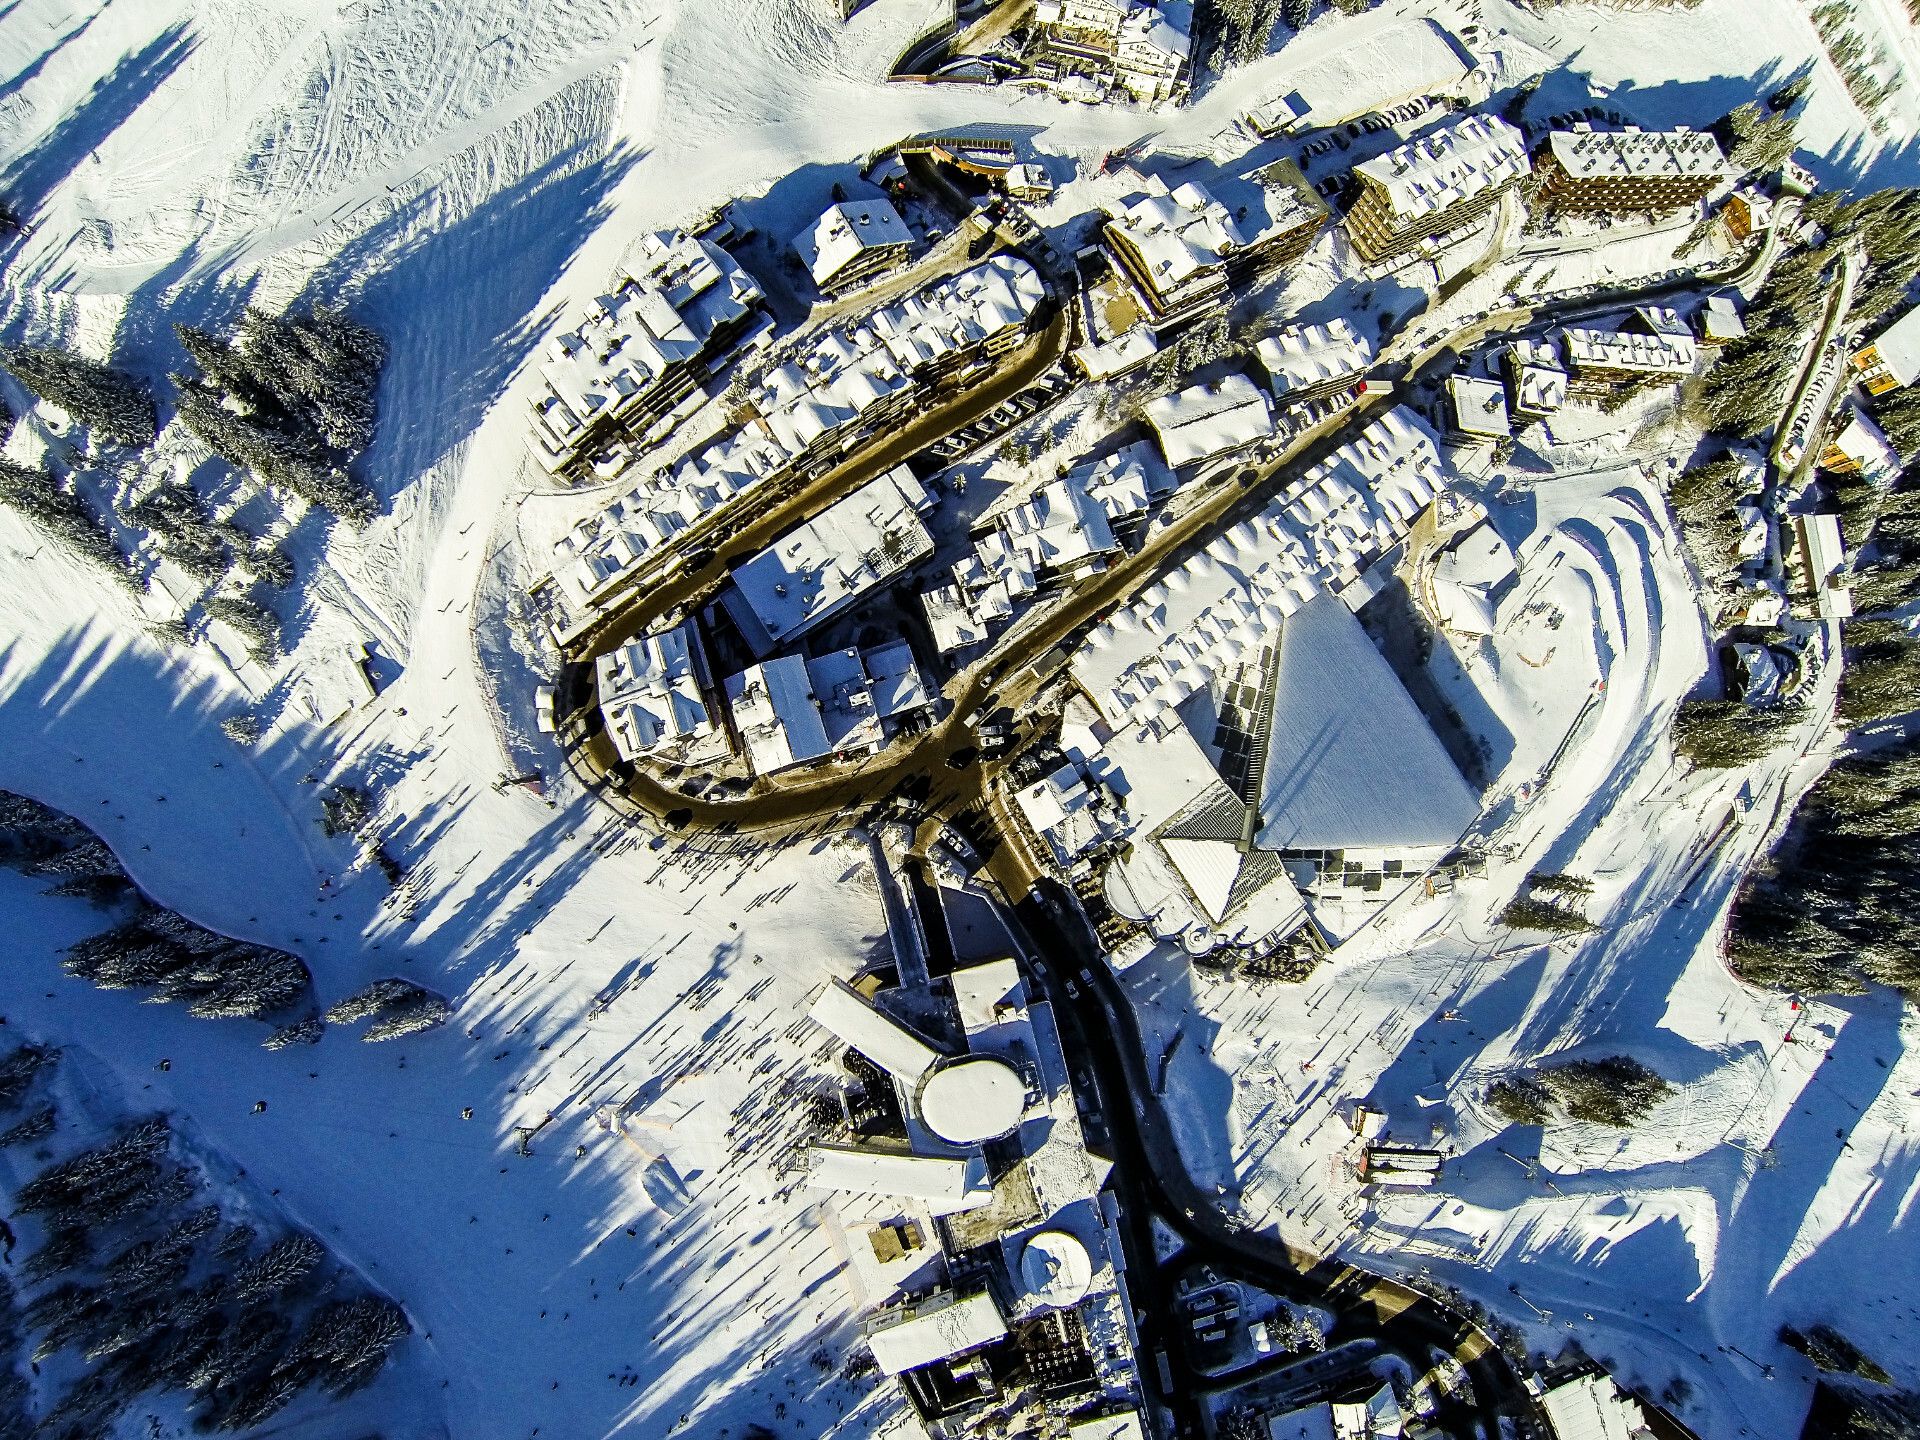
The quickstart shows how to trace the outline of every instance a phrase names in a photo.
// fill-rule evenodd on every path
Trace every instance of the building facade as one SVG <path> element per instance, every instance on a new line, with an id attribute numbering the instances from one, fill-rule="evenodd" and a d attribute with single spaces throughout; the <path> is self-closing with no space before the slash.
<path id="1" fill-rule="evenodd" d="M 1496 117 L 1468 114 L 1445 121 L 1415 140 L 1353 168 L 1362 190 L 1346 222 L 1355 250 L 1370 263 L 1407 254 L 1428 239 L 1479 220 L 1529 169 L 1522 134 Z"/>
<path id="2" fill-rule="evenodd" d="M 1552 132 L 1536 156 L 1534 168 L 1539 181 L 1538 203 L 1553 209 L 1573 213 L 1617 214 L 1672 211 L 1701 202 L 1728 178 L 1725 157 L 1711 135 L 1682 128 L 1671 131 L 1643 131 L 1632 127 L 1620 132 L 1604 132 L 1577 125 L 1573 130 Z"/>
<path id="3" fill-rule="evenodd" d="M 1233 209 L 1196 181 L 1170 188 L 1158 176 L 1141 176 L 1144 193 L 1126 203 L 1109 208 L 1101 242 L 1111 263 L 1157 328 L 1183 323 L 1225 303 L 1231 283 L 1295 263 L 1304 255 L 1329 214 L 1326 206 L 1291 160 L 1281 160 L 1238 182 L 1242 202 Z"/>

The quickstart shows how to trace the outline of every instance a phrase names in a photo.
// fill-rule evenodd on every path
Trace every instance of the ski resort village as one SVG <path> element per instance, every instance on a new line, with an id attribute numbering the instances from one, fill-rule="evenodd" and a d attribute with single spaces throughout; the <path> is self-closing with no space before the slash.
<path id="1" fill-rule="evenodd" d="M 0 825 L 0 1440 L 1662 1440 L 1859 1440 L 1920 1433 L 1920 3 L 1856 0 L 15 0 L 0 7 Z"/>

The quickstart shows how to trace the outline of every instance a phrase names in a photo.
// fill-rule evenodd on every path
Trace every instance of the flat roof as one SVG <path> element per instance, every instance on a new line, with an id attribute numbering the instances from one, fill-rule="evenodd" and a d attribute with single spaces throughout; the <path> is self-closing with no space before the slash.
<path id="1" fill-rule="evenodd" d="M 993 1195 L 981 1156 L 926 1156 L 861 1146 L 815 1145 L 808 1148 L 808 1183 L 817 1188 L 923 1200 L 939 1214 L 954 1214 L 988 1203 Z"/>
<path id="2" fill-rule="evenodd" d="M 897 1078 L 910 1084 L 918 1081 L 942 1058 L 939 1052 L 899 1022 L 881 1013 L 844 981 L 837 978 L 831 981 L 809 1010 L 809 1018 Z"/>
<path id="3" fill-rule="evenodd" d="M 1004 1338 L 1009 1331 L 991 1294 L 984 1291 L 962 1299 L 939 1296 L 914 1308 L 905 1319 L 879 1325 L 868 1334 L 868 1342 L 883 1373 L 898 1374 L 978 1349 Z"/>

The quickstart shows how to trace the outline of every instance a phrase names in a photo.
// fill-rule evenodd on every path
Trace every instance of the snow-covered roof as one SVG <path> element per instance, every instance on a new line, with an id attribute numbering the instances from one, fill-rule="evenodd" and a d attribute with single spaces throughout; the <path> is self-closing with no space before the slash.
<path id="1" fill-rule="evenodd" d="M 688 456 L 658 481 L 661 494 L 687 497 L 688 519 L 784 470 L 814 442 L 858 421 L 880 401 L 914 386 L 920 369 L 1025 323 L 1045 291 L 1034 267 L 1016 255 L 996 254 L 983 262 L 821 334 L 810 350 L 761 375 L 748 396 L 760 418 Z"/>
<path id="2" fill-rule="evenodd" d="M 790 640 L 933 552 L 933 541 L 918 513 L 931 504 L 924 488 L 904 464 L 855 490 L 738 567 L 723 598 L 757 655 Z"/>
<path id="3" fill-rule="evenodd" d="M 542 388 L 534 400 L 535 426 L 530 441 L 550 468 L 568 459 L 587 426 L 603 413 L 621 414 L 635 405 L 675 366 L 698 358 L 721 325 L 741 319 L 763 296 L 758 286 L 727 252 L 705 240 L 678 232 L 664 231 L 642 237 L 637 262 L 624 269 L 611 293 L 597 297 L 579 324 L 548 341 L 539 370 Z"/>
<path id="4" fill-rule="evenodd" d="M 1512 426 L 1505 386 L 1496 381 L 1472 376 L 1456 375 L 1448 378 L 1447 389 L 1457 429 L 1467 435 L 1496 439 L 1511 437 Z"/>
<path id="5" fill-rule="evenodd" d="M 1177 490 L 1179 483 L 1150 442 L 1142 440 L 1071 471 L 1110 519 L 1117 520 L 1144 512 L 1153 502 Z"/>
<path id="6" fill-rule="evenodd" d="M 765 775 L 823 757 L 832 750 L 804 661 L 796 655 L 784 655 L 755 665 L 725 681 L 725 691 L 732 709 L 734 726 L 746 748 L 754 772 Z"/>
<path id="7" fill-rule="evenodd" d="M 697 630 L 690 621 L 674 629 L 642 637 L 596 660 L 597 694 L 620 757 L 629 761 L 666 744 L 711 734 L 714 725 L 701 689 L 705 663 Z"/>
<path id="8" fill-rule="evenodd" d="M 1900 472 L 1900 458 L 1882 430 L 1856 407 L 1851 409 L 1849 421 L 1831 441 L 1831 448 L 1871 480 L 1888 481 Z"/>
<path id="9" fill-rule="evenodd" d="M 1117 37 L 1122 63 L 1141 63 L 1140 50 L 1147 50 L 1165 57 L 1169 68 L 1188 59 L 1190 51 L 1191 7 L 1182 0 L 1164 0 L 1158 5 L 1136 4 L 1121 20 Z"/>
<path id="10" fill-rule="evenodd" d="M 1236 371 L 1211 384 L 1198 386 L 1152 400 L 1145 406 L 1145 418 L 1158 437 L 1168 464 L 1177 468 L 1236 451 L 1275 434 L 1269 398 L 1245 375 Z"/>
<path id="11" fill-rule="evenodd" d="M 1846 618 L 1852 614 L 1851 594 L 1846 585 L 1846 554 L 1839 516 L 1830 514 L 1797 515 L 1793 519 L 1804 583 L 1812 593 L 1817 614 L 1824 619 Z"/>
<path id="12" fill-rule="evenodd" d="M 1003 178 L 1003 183 L 1010 192 L 1021 194 L 1050 195 L 1054 189 L 1054 182 L 1046 166 L 1035 162 L 1023 162 L 1009 167 Z"/>
<path id="13" fill-rule="evenodd" d="M 817 285 L 827 285 L 861 254 L 879 247 L 912 244 L 911 231 L 888 200 L 880 200 L 842 202 L 829 207 L 816 222 L 794 238 L 793 247 L 807 267 Z"/>
<path id="14" fill-rule="evenodd" d="M 1327 1402 L 1272 1416 L 1268 1419 L 1268 1440 L 1342 1440 L 1335 1428 L 1332 1405 Z"/>
<path id="15" fill-rule="evenodd" d="M 1701 337 L 1711 343 L 1721 343 L 1744 337 L 1747 331 L 1740 309 L 1731 295 L 1717 294 L 1706 299 L 1701 312 Z"/>
<path id="16" fill-rule="evenodd" d="M 1550 342 L 1523 339 L 1515 342 L 1504 352 L 1503 357 L 1513 388 L 1510 408 L 1524 415 L 1549 415 L 1564 406 L 1568 399 L 1570 379 L 1564 367 L 1560 350 Z"/>
<path id="17" fill-rule="evenodd" d="M 1157 353 L 1161 347 L 1152 330 L 1146 324 L 1138 324 L 1108 342 L 1083 346 L 1074 351 L 1074 356 L 1089 379 L 1098 380 L 1128 371 Z"/>
<path id="18" fill-rule="evenodd" d="M 862 652 L 860 659 L 867 674 L 875 710 L 884 719 L 914 711 L 930 703 L 931 695 L 907 640 L 897 640 Z"/>
<path id="19" fill-rule="evenodd" d="M 1267 849 L 1425 848 L 1454 845 L 1478 814 L 1480 803 L 1391 668 L 1345 603 L 1322 593 L 1280 626 L 1270 739 L 1262 772 L 1257 843 Z"/>
<path id="20" fill-rule="evenodd" d="M 1630 127 L 1622 131 L 1598 131 L 1578 126 L 1573 129 L 1552 131 L 1547 142 L 1554 160 L 1574 178 L 1650 178 L 1719 177 L 1726 173 L 1725 158 L 1713 136 L 1682 127 L 1671 131 L 1645 131 Z"/>
<path id="21" fill-rule="evenodd" d="M 988 1202 L 993 1194 L 980 1156 L 926 1156 L 865 1146 L 815 1145 L 808 1148 L 808 1183 L 816 1188 L 923 1200 L 938 1215 L 961 1213 Z"/>
<path id="22" fill-rule="evenodd" d="M 832 651 L 806 662 L 807 673 L 829 745 L 837 752 L 877 747 L 883 737 L 883 730 L 859 651 L 848 648 Z"/>
<path id="23" fill-rule="evenodd" d="M 837 979 L 831 981 L 809 1010 L 808 1018 L 897 1078 L 912 1085 L 925 1075 L 942 1058 L 938 1052 L 899 1022 L 881 1013 L 844 981 Z"/>
<path id="24" fill-rule="evenodd" d="M 1492 526 L 1484 521 L 1455 539 L 1435 560 L 1432 577 L 1434 600 L 1443 623 L 1456 630 L 1474 634 L 1492 634 L 1497 627 L 1499 601 L 1517 572 L 1513 550 Z"/>
<path id="25" fill-rule="evenodd" d="M 1176 572 L 1149 588 L 1094 631 L 1073 663 L 1073 676 L 1112 725 L 1161 724 L 1169 710 L 1214 678 L 1256 658 L 1277 627 L 1327 586 L 1350 585 L 1376 556 L 1397 542 L 1442 486 L 1437 437 L 1415 413 L 1398 406 L 1293 483 L 1256 518 L 1237 526 Z"/>
<path id="26" fill-rule="evenodd" d="M 1324 382 L 1361 374 L 1375 359 L 1374 345 L 1358 333 L 1345 317 L 1337 317 L 1325 324 L 1288 327 L 1258 341 L 1255 352 L 1276 398 L 1283 398 L 1289 391 L 1305 389 Z"/>
<path id="27" fill-rule="evenodd" d="M 1099 1417 L 1071 1422 L 1067 1428 L 1068 1440 L 1145 1440 L 1145 1431 L 1139 1415 L 1133 1411 L 1122 1414 Z"/>
<path id="28" fill-rule="evenodd" d="M 1158 174 L 1137 176 L 1144 192 L 1128 203 L 1107 207 L 1109 233 L 1134 251 L 1157 292 L 1169 293 L 1196 276 L 1220 266 L 1230 256 L 1319 219 L 1326 212 L 1315 196 L 1294 178 L 1298 172 L 1282 162 L 1245 177 L 1226 177 L 1215 183 L 1233 189 L 1233 209 L 1195 180 L 1170 187 Z"/>
<path id="29" fill-rule="evenodd" d="M 1872 342 L 1882 362 L 1900 386 L 1912 385 L 1920 376 L 1920 306 L 1909 311 L 1885 330 Z"/>
<path id="30" fill-rule="evenodd" d="M 1529 169 L 1524 137 L 1499 117 L 1470 113 L 1444 120 L 1411 142 L 1354 167 L 1356 173 L 1382 188 L 1393 216 L 1408 221 L 1429 215 L 1518 178 Z"/>
<path id="31" fill-rule="evenodd" d="M 885 1317 L 868 1333 L 868 1342 L 883 1373 L 897 1374 L 967 1353 L 1004 1338 L 1008 1331 L 995 1300 L 986 1291 L 959 1300 L 944 1294 L 903 1310 L 904 1319 Z"/>
<path id="32" fill-rule="evenodd" d="M 1690 334 L 1652 334 L 1635 331 L 1569 327 L 1559 332 L 1567 360 L 1575 374 L 1584 369 L 1618 370 L 1679 379 L 1694 372 L 1699 349 Z"/>
<path id="33" fill-rule="evenodd" d="M 1546 1392 L 1541 1401 L 1558 1440 L 1636 1440 L 1647 1433 L 1645 1413 L 1636 1400 L 1620 1391 L 1610 1376 L 1592 1375 L 1560 1385 Z"/>

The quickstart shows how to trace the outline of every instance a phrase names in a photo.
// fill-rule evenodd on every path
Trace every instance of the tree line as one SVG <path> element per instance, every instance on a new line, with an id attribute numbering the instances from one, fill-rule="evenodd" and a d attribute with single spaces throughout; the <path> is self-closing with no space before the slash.
<path id="1" fill-rule="evenodd" d="M 118 923 L 69 947 L 61 960 L 66 971 L 102 989 L 140 989 L 154 1002 L 180 1004 L 199 1018 L 244 1018 L 268 1021 L 310 1000 L 313 980 L 304 960 L 286 951 L 221 935 L 154 902 L 138 889 L 108 846 L 78 820 L 26 796 L 0 790 L 0 860 L 24 873 L 56 880 L 49 893 L 79 897 L 120 912 Z"/>
<path id="2" fill-rule="evenodd" d="M 383 337 L 337 310 L 318 307 L 276 315 L 249 308 L 230 337 L 186 325 L 174 327 L 188 363 L 171 377 L 176 413 L 183 426 L 216 454 L 272 491 L 364 528 L 379 512 L 378 499 L 349 470 L 374 435 L 377 385 L 387 356 Z M 71 475 L 0 460 L 0 502 L 26 517 L 66 552 L 138 589 L 143 584 L 134 560 L 115 543 L 113 520 L 148 537 L 154 551 L 203 584 L 218 585 L 238 566 L 246 583 L 202 602 L 203 619 L 232 625 L 257 659 L 268 660 L 279 650 L 280 621 L 254 587 L 283 591 L 295 583 L 295 564 L 285 551 L 231 521 L 214 517 L 195 487 L 183 480 L 161 480 L 116 511 Z M 0 350 L 0 365 L 34 396 L 58 407 L 85 430 L 96 456 L 112 463 L 115 449 L 131 453 L 153 446 L 161 429 L 155 398 L 137 378 L 108 365 L 55 348 L 18 346 Z M 188 639 L 182 625 L 160 626 L 162 639 Z"/>
<path id="3" fill-rule="evenodd" d="M 412 1328 L 397 1304 L 363 1289 L 312 1235 L 297 1231 L 263 1237 L 254 1224 L 228 1219 L 209 1194 L 199 1165 L 177 1153 L 167 1117 L 155 1116 L 126 1125 L 107 1140 L 54 1159 L 52 1148 L 39 1151 L 42 1166 L 13 1195 L 12 1216 L 33 1248 L 16 1269 L 22 1289 L 0 1276 L 0 1440 L 107 1440 L 142 1396 L 172 1393 L 186 1395 L 197 1429 L 229 1432 L 255 1428 L 309 1389 L 339 1398 L 362 1388 L 380 1373 L 393 1346 Z M 27 1044 L 0 1059 L 0 1120 L 42 1099 L 58 1053 Z M 21 1380 L 21 1360 L 38 1368 L 59 1356 L 68 1362 L 43 1375 L 40 1397 Z M 62 1386 L 46 1377 L 78 1371 Z M 32 1114 L 54 1114 L 49 1103 Z"/>

